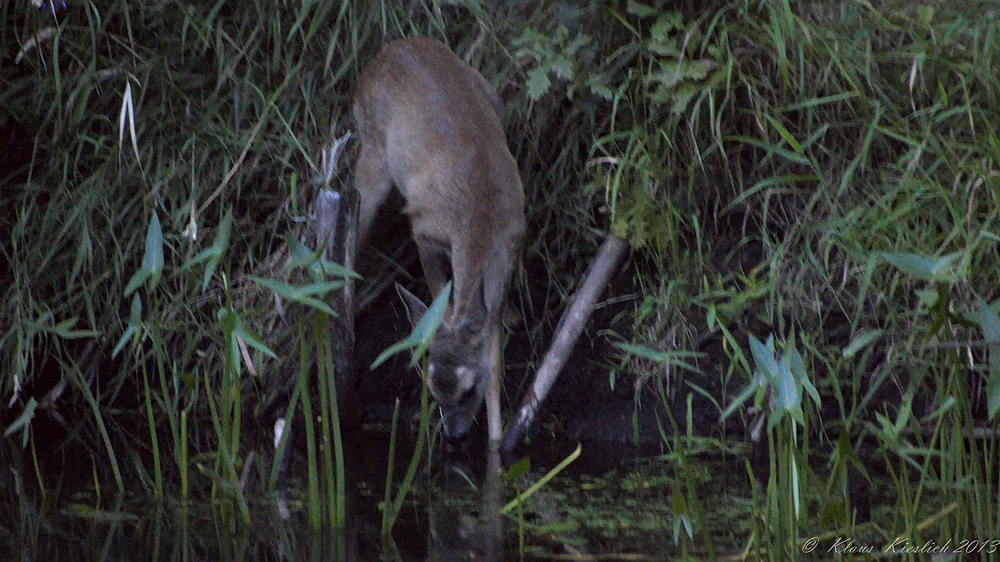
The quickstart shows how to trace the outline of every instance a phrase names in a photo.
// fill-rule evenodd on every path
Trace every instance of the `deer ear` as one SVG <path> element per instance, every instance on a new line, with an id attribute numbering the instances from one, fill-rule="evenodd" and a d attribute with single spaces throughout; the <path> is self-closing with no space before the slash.
<path id="1" fill-rule="evenodd" d="M 397 282 L 395 286 L 398 295 L 402 301 L 407 313 L 407 316 L 412 328 L 415 328 L 426 312 L 428 308 L 426 304 Z"/>
<path id="2" fill-rule="evenodd" d="M 400 284 L 396 283 L 395 285 L 397 293 L 406 309 L 407 317 L 411 325 L 411 329 L 416 330 L 419 324 L 423 319 L 430 307 Z M 450 333 L 452 329 L 447 322 L 442 320 L 437 327 L 438 333 Z"/>

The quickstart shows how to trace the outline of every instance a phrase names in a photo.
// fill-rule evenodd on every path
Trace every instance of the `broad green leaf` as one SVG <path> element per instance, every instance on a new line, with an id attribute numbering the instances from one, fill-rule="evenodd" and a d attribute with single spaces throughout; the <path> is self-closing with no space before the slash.
<path id="1" fill-rule="evenodd" d="M 139 333 L 139 329 L 142 324 L 142 302 L 138 294 L 133 297 L 130 316 L 129 323 L 123 334 L 114 347 L 112 353 L 112 358 L 116 358 L 128 342 Z"/>
<path id="2" fill-rule="evenodd" d="M 821 404 L 820 397 L 817 390 L 809 378 L 805 367 L 805 363 L 796 347 L 793 344 L 786 352 L 792 374 L 798 383 L 809 395 L 818 408 Z"/>
<path id="3" fill-rule="evenodd" d="M 547 68 L 532 68 L 527 73 L 528 77 L 526 82 L 528 89 L 529 98 L 533 101 L 537 101 L 548 92 L 551 86 L 551 81 L 548 76 L 548 72 Z"/>
<path id="4" fill-rule="evenodd" d="M 960 279 L 966 275 L 966 267 L 960 260 L 965 252 L 957 252 L 945 255 L 938 258 L 930 258 L 912 253 L 892 253 L 884 252 L 880 255 L 899 270 L 909 275 L 928 281 L 938 281 L 953 282 Z"/>
<path id="5" fill-rule="evenodd" d="M 872 341 L 883 334 L 885 330 L 877 329 L 879 330 L 863 331 L 856 335 L 852 341 L 842 350 L 842 356 L 847 359 L 853 358 L 856 353 L 866 346 Z"/>
<path id="6" fill-rule="evenodd" d="M 318 253 L 308 248 L 297 239 L 289 235 L 286 239 L 286 243 L 289 248 L 291 259 L 285 269 L 305 268 L 316 283 L 331 277 L 346 277 L 354 279 L 361 279 L 360 275 L 333 261 L 321 259 Z"/>
<path id="7" fill-rule="evenodd" d="M 742 389 L 739 395 L 733 399 L 721 415 L 720 421 L 724 421 L 745 402 L 758 391 L 762 387 L 751 383 Z"/>
<path id="8" fill-rule="evenodd" d="M 665 364 L 677 366 L 693 372 L 701 373 L 700 369 L 693 365 L 685 361 L 685 359 L 691 359 L 705 356 L 705 354 L 687 351 L 658 351 L 643 345 L 624 342 L 615 342 L 615 346 L 630 354 L 653 361 Z"/>
<path id="9" fill-rule="evenodd" d="M 278 358 L 276 354 L 255 334 L 248 329 L 237 315 L 235 325 L 233 330 L 233 334 L 243 340 L 246 344 L 255 349 L 274 359 Z"/>
<path id="10" fill-rule="evenodd" d="M 77 339 L 97 337 L 100 336 L 101 332 L 92 330 L 75 330 L 71 328 L 76 324 L 78 319 L 77 317 L 73 317 L 62 322 L 49 330 L 60 337 L 67 339 Z"/>
<path id="11" fill-rule="evenodd" d="M 139 269 L 130 280 L 125 289 L 124 296 L 129 296 L 148 280 L 150 284 L 149 290 L 154 290 L 161 274 L 164 262 L 162 232 L 158 214 L 154 211 L 147 231 L 143 261 Z"/>
<path id="12" fill-rule="evenodd" d="M 24 429 L 25 434 L 22 440 L 22 447 L 27 444 L 26 438 L 28 429 L 33 418 L 38 405 L 34 397 L 32 397 L 27 402 L 22 413 L 4 430 L 4 438 L 9 437 L 18 430 Z"/>
<path id="13" fill-rule="evenodd" d="M 633 15 L 643 18 L 654 16 L 662 12 L 661 10 L 633 0 L 628 0 L 627 5 L 627 13 Z"/>
<path id="14" fill-rule="evenodd" d="M 403 340 L 394 344 L 382 352 L 368 368 L 373 369 L 384 363 L 391 356 L 408 349 L 413 349 L 413 363 L 422 356 L 442 319 L 450 296 L 452 284 L 449 282 L 426 311 L 420 318 L 411 333 Z"/>
<path id="15" fill-rule="evenodd" d="M 993 420 L 1000 409 L 1000 345 L 993 344 L 988 348 L 988 375 L 986 387 L 986 393 L 989 419 Z M 1000 319 L 995 311 L 979 297 L 978 302 L 980 315 L 979 322 L 983 330 L 984 338 L 987 342 L 1000 342 Z"/>
<path id="16" fill-rule="evenodd" d="M 508 482 L 513 482 L 525 474 L 530 470 L 530 457 L 523 457 L 512 465 L 505 473 L 505 477 Z"/>
<path id="17" fill-rule="evenodd" d="M 341 290 L 345 286 L 345 281 L 331 281 L 311 284 L 299 287 L 280 281 L 252 276 L 247 276 L 250 280 L 272 291 L 284 299 L 297 302 L 313 308 L 331 316 L 337 316 L 336 312 L 325 302 L 321 298 L 333 291 Z"/>
<path id="18" fill-rule="evenodd" d="M 186 269 L 204 261 L 208 261 L 203 275 L 202 286 L 202 291 L 206 290 L 211 279 L 218 265 L 228 246 L 231 233 L 232 219 L 233 221 L 231 212 L 227 212 L 219 226 L 218 230 L 212 244 L 192 258 L 182 269 Z"/>
<path id="19" fill-rule="evenodd" d="M 784 357 L 778 362 L 775 380 L 775 405 L 778 410 L 787 412 L 791 412 L 799 406 L 801 397 L 798 391 L 798 386 L 795 379 L 792 374 L 787 357 Z"/>
<path id="20" fill-rule="evenodd" d="M 752 334 L 748 336 L 753 357 L 757 368 L 770 384 L 775 384 L 775 379 L 777 375 L 778 366 L 775 355 L 773 336 L 769 336 L 766 344 L 763 343 Z"/>

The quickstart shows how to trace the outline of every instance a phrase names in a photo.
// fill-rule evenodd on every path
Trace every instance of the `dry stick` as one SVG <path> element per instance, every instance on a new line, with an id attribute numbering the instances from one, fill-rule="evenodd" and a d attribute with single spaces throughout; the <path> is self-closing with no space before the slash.
<path id="1" fill-rule="evenodd" d="M 536 375 L 532 389 L 526 394 L 518 411 L 508 430 L 503 442 L 503 450 L 509 452 L 530 425 L 540 405 L 553 385 L 593 310 L 597 298 L 606 285 L 611 274 L 616 268 L 628 244 L 617 236 L 609 235 L 587 273 L 583 285 L 573 297 L 571 305 L 560 320 L 553 343 Z"/>

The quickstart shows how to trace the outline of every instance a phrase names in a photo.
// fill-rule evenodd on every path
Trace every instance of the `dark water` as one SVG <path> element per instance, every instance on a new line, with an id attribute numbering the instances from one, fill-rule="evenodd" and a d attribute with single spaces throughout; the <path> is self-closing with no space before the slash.
<path id="1" fill-rule="evenodd" d="M 437 454 L 430 464 L 424 459 L 389 540 L 383 541 L 380 534 L 388 445 L 385 434 L 367 434 L 347 448 L 352 463 L 347 526 L 315 532 L 308 523 L 304 459 L 293 456 L 288 490 L 281 494 L 270 492 L 251 473 L 246 494 L 249 520 L 231 500 L 183 502 L 173 499 L 150 503 L 146 494 L 119 496 L 96 490 L 88 473 L 80 473 L 80 489 L 69 496 L 64 480 L 61 497 L 51 492 L 43 494 L 12 467 L 0 482 L 6 485 L 0 510 L 0 560 L 76 561 L 133 560 L 151 561 L 308 560 L 547 560 L 555 557 L 599 555 L 604 559 L 671 559 L 686 554 L 708 559 L 704 529 L 712 536 L 710 549 L 716 557 L 741 553 L 760 520 L 753 505 L 753 493 L 744 458 L 736 454 L 721 455 L 717 448 L 682 469 L 678 457 L 602 442 L 581 443 L 581 457 L 522 503 L 497 519 L 489 516 L 535 482 L 573 451 L 578 443 L 535 443 L 519 455 L 530 459 L 530 471 L 512 480 L 501 479 L 495 504 L 484 502 L 486 463 L 479 450 Z M 678 492 L 688 500 L 684 516 L 694 521 L 697 501 L 703 518 L 689 539 L 675 500 Z M 397 446 L 396 478 L 403 473 L 413 450 L 404 443 Z"/>

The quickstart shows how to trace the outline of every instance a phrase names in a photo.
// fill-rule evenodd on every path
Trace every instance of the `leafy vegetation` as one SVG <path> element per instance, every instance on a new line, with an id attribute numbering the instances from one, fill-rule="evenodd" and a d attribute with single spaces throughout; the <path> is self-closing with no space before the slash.
<path id="1" fill-rule="evenodd" d="M 739 441 L 761 415 L 768 471 L 754 511 L 768 515 L 750 549 L 774 560 L 800 555 L 802 495 L 819 495 L 836 512 L 827 528 L 852 532 L 853 471 L 867 479 L 875 466 L 891 480 L 897 503 L 883 540 L 997 539 L 1000 380 L 998 295 L 1000 163 L 1000 12 L 993 4 L 755 0 L 683 4 L 610 0 L 485 7 L 482 3 L 81 3 L 68 6 L 19 0 L 0 5 L 0 140 L 5 154 L 0 172 L 0 385 L 4 401 L 2 463 L 51 491 L 49 467 L 68 446 L 90 453 L 66 488 L 141 489 L 150 495 L 232 500 L 233 518 L 245 517 L 247 473 L 273 482 L 272 467 L 252 463 L 248 451 L 269 437 L 247 419 L 266 400 L 273 378 L 284 377 L 310 421 L 322 410 L 318 436 L 308 424 L 310 454 L 327 455 L 336 422 L 336 388 L 307 388 L 313 366 L 332 374 L 325 309 L 343 274 L 317 278 L 310 253 L 299 247 L 315 193 L 318 149 L 350 128 L 350 94 L 360 67 L 390 38 L 422 34 L 443 39 L 493 82 L 504 99 L 509 140 L 528 190 L 529 237 L 517 296 L 534 346 L 540 350 L 583 268 L 607 231 L 628 239 L 634 248 L 630 272 L 641 295 L 635 308 L 611 328 L 627 341 L 621 369 L 639 373 L 652 388 L 665 389 L 680 377 L 681 397 L 660 393 L 674 417 L 663 424 L 665 445 L 690 448 L 699 434 Z M 310 457 L 313 505 L 326 503 L 344 483 L 335 462 Z M 709 532 L 695 485 L 674 493 L 672 515 L 698 533 Z M 703 406 L 743 423 L 691 428 L 692 409 Z M 936 519 L 927 515 L 927 490 L 943 491 L 957 502 Z M 332 502 L 314 523 L 342 521 Z"/>

